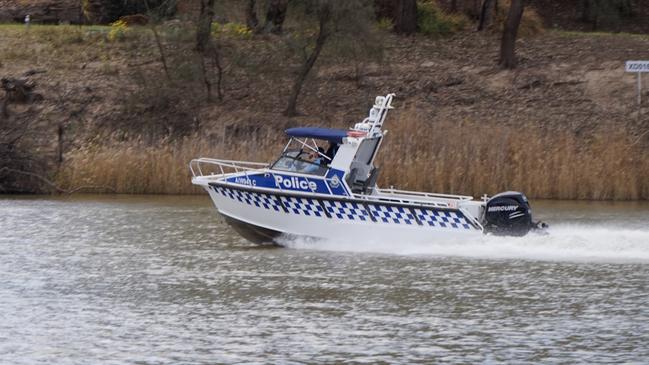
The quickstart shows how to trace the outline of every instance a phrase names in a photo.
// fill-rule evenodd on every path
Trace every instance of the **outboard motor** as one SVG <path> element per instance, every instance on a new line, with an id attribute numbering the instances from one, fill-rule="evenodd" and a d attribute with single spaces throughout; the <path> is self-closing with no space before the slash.
<path id="1" fill-rule="evenodd" d="M 544 229 L 545 223 L 532 223 L 531 209 L 527 198 L 523 193 L 510 191 L 497 194 L 489 199 L 486 204 L 485 217 L 486 223 L 484 227 L 487 232 L 497 235 L 524 236 L 532 229 L 537 228 L 540 224 Z"/>

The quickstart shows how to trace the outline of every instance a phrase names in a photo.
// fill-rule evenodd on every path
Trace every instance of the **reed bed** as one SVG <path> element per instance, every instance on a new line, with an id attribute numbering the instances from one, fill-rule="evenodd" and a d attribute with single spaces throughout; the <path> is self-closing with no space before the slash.
<path id="1" fill-rule="evenodd" d="M 488 126 L 471 121 L 459 123 L 431 121 L 413 111 L 402 113 L 389 122 L 390 129 L 377 162 L 381 169 L 380 186 L 387 187 L 393 185 L 397 188 L 473 195 L 492 194 L 506 190 L 520 190 L 532 198 L 559 199 L 626 200 L 649 199 L 649 154 L 647 149 L 633 143 L 623 131 L 595 130 L 587 139 L 572 132 L 561 133 L 530 126 L 517 128 Z M 269 161 L 279 153 L 286 139 L 280 131 L 270 130 L 239 138 L 209 137 L 192 136 L 178 141 L 152 146 L 136 141 L 81 148 L 66 155 L 66 161 L 56 179 L 63 186 L 97 185 L 109 187 L 120 193 L 193 194 L 201 191 L 191 185 L 188 163 L 194 157 L 211 157 L 256 161 Z"/>
<path id="2" fill-rule="evenodd" d="M 404 113 L 387 136 L 379 163 L 382 167 L 382 185 L 393 185 L 409 189 L 446 192 L 478 196 L 484 193 L 491 194 L 506 190 L 519 190 L 534 198 L 559 199 L 632 200 L 649 198 L 649 152 L 624 132 L 608 130 L 604 128 L 592 132 L 589 137 L 580 137 L 573 132 L 562 132 L 531 126 L 523 126 L 519 128 L 487 126 L 469 121 L 461 123 L 442 122 L 430 123 L 413 113 Z"/>
<path id="3" fill-rule="evenodd" d="M 202 190 L 191 185 L 189 163 L 193 158 L 206 157 L 266 162 L 272 155 L 271 146 L 277 154 L 279 146 L 257 138 L 236 144 L 227 144 L 218 139 L 217 140 L 192 136 L 173 142 L 163 142 L 155 146 L 139 141 L 132 141 L 100 146 L 87 146 L 68 153 L 65 162 L 56 177 L 57 184 L 72 190 L 77 186 L 96 186 L 98 192 L 112 192 L 134 194 L 196 194 Z"/>

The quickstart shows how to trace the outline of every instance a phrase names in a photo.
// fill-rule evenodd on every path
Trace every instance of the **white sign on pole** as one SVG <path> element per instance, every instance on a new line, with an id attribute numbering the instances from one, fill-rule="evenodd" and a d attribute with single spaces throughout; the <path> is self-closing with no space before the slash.
<path id="1" fill-rule="evenodd" d="M 641 104 L 642 80 L 642 73 L 649 72 L 649 61 L 626 61 L 626 72 L 636 73 L 637 77 L 637 99 L 638 105 L 640 108 Z"/>
<path id="2" fill-rule="evenodd" d="M 649 72 L 649 61 L 627 61 L 626 64 L 626 72 L 635 72 L 633 73 Z"/>

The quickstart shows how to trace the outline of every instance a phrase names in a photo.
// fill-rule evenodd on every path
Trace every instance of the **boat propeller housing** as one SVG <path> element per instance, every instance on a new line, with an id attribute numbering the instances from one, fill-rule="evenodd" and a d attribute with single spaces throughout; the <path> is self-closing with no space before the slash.
<path id="1" fill-rule="evenodd" d="M 486 223 L 484 227 L 486 231 L 495 235 L 519 236 L 523 236 L 538 225 L 532 222 L 531 208 L 527 197 L 522 193 L 518 192 L 508 191 L 496 195 L 487 201 L 485 211 L 485 219 Z"/>

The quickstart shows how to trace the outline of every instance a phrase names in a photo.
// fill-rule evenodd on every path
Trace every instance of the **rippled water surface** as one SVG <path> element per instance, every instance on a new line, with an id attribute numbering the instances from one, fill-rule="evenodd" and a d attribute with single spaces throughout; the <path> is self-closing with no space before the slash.
<path id="1" fill-rule="evenodd" d="M 285 243 L 291 248 L 256 248 L 232 233 L 218 218 L 207 197 L 152 197 L 89 196 L 60 198 L 6 197 L 0 200 L 0 364 L 110 364 L 345 363 L 499 363 L 649 363 L 649 204 L 572 203 L 532 202 L 537 215 L 552 224 L 550 235 L 519 238 L 483 238 L 473 241 L 415 245 L 404 242 L 313 242 L 294 240 Z"/>

